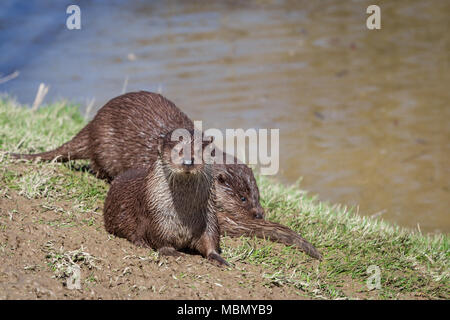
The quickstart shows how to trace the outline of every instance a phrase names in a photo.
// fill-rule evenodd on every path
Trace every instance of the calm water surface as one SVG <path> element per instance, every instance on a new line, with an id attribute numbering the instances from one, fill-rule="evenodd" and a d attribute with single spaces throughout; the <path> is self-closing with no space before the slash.
<path id="1" fill-rule="evenodd" d="M 121 93 L 126 82 L 126 91 L 142 89 L 161 92 L 172 100 L 192 118 L 204 120 L 204 127 L 231 128 L 280 128 L 280 172 L 276 178 L 290 184 L 302 177 L 301 187 L 319 195 L 320 199 L 359 207 L 359 214 L 377 216 L 396 223 L 428 232 L 450 232 L 450 67 L 450 1 L 378 1 L 382 11 L 382 30 L 369 32 L 365 25 L 367 1 L 216 1 L 206 2 L 183 1 L 79 1 L 82 13 L 82 31 L 69 31 L 65 27 L 67 1 L 18 1 L 4 0 L 0 12 L 0 71 L 3 75 L 19 70 L 20 77 L 0 85 L 0 90 L 15 95 L 21 103 L 32 103 L 40 81 L 51 86 L 46 102 L 64 98 L 76 101 L 84 108 L 89 100 L 95 98 L 94 106 L 98 109 L 109 99 Z"/>

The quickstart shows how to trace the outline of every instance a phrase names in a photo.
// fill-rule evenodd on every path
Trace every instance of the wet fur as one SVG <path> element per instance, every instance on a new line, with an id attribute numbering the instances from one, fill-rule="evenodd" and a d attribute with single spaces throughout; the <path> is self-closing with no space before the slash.
<path id="1" fill-rule="evenodd" d="M 82 159 L 90 159 L 91 167 L 99 178 L 103 178 L 110 181 L 120 174 L 128 170 L 148 167 L 156 161 L 157 140 L 161 135 L 177 128 L 193 129 L 193 122 L 178 108 L 170 101 L 158 94 L 143 91 L 127 93 L 112 99 L 100 109 L 91 122 L 87 125 L 70 141 L 52 151 L 35 154 L 11 154 L 13 157 L 32 160 L 38 158 L 48 161 L 55 159 L 62 161 Z M 248 235 L 253 234 L 258 237 L 268 237 L 273 240 L 288 244 L 294 243 L 299 236 L 293 232 L 279 235 L 280 229 L 275 226 L 271 230 L 265 221 L 255 218 L 264 218 L 264 212 L 259 201 L 260 194 L 252 170 L 244 164 L 225 164 L 216 166 L 217 176 L 216 182 L 217 198 L 217 204 L 220 210 L 232 218 L 234 222 L 229 224 L 225 219 L 220 220 L 221 230 L 232 236 Z M 238 222 L 242 220 L 240 227 L 235 227 Z M 241 198 L 245 197 L 246 201 L 242 203 Z M 306 246 L 304 251 L 308 252 Z"/>
<path id="2" fill-rule="evenodd" d="M 225 235 L 233 237 L 247 236 L 251 237 L 255 236 L 259 238 L 267 239 L 288 245 L 293 246 L 309 255 L 310 256 L 319 260 L 322 260 L 322 256 L 318 250 L 311 244 L 294 231 L 283 225 L 274 222 L 263 220 L 254 220 L 243 217 L 238 217 L 226 214 L 223 212 L 217 212 L 218 219 L 221 230 L 221 235 Z"/>
<path id="3" fill-rule="evenodd" d="M 213 166 L 204 164 L 197 174 L 174 174 L 166 159 L 159 158 L 147 168 L 133 169 L 127 171 L 115 179 L 112 184 L 105 201 L 104 214 L 105 227 L 108 232 L 117 236 L 125 238 L 137 245 L 148 247 L 158 250 L 163 254 L 176 254 L 175 252 L 186 249 L 199 252 L 206 258 L 217 261 L 221 264 L 227 264 L 220 256 L 219 235 L 219 227 L 216 212 L 216 204 Z"/>

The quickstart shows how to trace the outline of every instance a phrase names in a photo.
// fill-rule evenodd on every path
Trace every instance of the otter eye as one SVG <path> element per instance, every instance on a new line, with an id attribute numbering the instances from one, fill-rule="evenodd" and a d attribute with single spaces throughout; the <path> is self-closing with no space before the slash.
<path id="1" fill-rule="evenodd" d="M 246 197 L 241 197 L 241 201 L 244 202 L 248 201 L 247 200 Z"/>

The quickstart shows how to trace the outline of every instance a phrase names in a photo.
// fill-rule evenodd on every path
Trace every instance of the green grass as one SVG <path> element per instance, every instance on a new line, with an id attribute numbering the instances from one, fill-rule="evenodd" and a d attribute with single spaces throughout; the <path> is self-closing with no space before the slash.
<path id="1" fill-rule="evenodd" d="M 230 246 L 230 239 L 223 238 L 224 257 L 232 263 L 252 264 L 261 268 L 261 281 L 269 287 L 288 287 L 298 290 L 299 295 L 319 298 L 338 299 L 349 298 L 384 299 L 407 298 L 450 298 L 449 273 L 449 235 L 425 235 L 374 219 L 360 216 L 343 206 L 321 203 L 315 197 L 300 189 L 298 185 L 286 186 L 258 175 L 257 179 L 262 197 L 262 205 L 266 210 L 268 219 L 288 225 L 313 243 L 323 253 L 324 259 L 320 264 L 292 248 L 259 239 L 242 238 L 238 245 Z M 6 96 L 0 99 L 0 189 L 0 197 L 7 196 L 12 189 L 27 199 L 45 199 L 42 210 L 55 210 L 68 213 L 61 221 L 43 222 L 70 227 L 72 221 L 69 215 L 92 211 L 96 211 L 105 198 L 108 186 L 84 169 L 86 162 L 64 164 L 44 163 L 31 164 L 34 170 L 23 170 L 2 151 L 38 152 L 57 147 L 71 138 L 86 124 L 77 107 L 66 102 L 43 107 L 35 112 L 19 105 Z M 367 269 L 373 265 L 380 269 L 381 289 L 368 290 L 366 283 L 369 276 Z M 81 219 L 87 228 L 94 223 L 90 219 Z"/>
<path id="2" fill-rule="evenodd" d="M 339 277 L 345 281 L 345 276 L 360 283 L 363 288 L 368 277 L 367 268 L 372 265 L 379 266 L 381 273 L 381 289 L 376 292 L 378 298 L 395 298 L 398 293 L 406 294 L 410 293 L 431 297 L 449 298 L 449 238 L 445 235 L 439 235 L 429 236 L 394 226 L 382 221 L 356 215 L 346 208 L 341 206 L 330 206 L 319 202 L 313 197 L 293 186 L 287 187 L 270 182 L 260 177 L 259 181 L 264 207 L 269 208 L 269 219 L 285 224 L 298 231 L 307 239 L 314 239 L 313 243 L 323 252 L 325 262 L 320 265 L 319 269 L 320 277 L 303 268 L 301 271 L 306 272 L 313 279 L 321 281 L 322 289 L 331 293 L 332 285 L 338 283 Z M 341 291 L 337 288 L 333 295 L 339 296 Z M 281 267 L 284 263 L 276 262 Z M 265 261 L 274 261 L 266 258 Z"/>

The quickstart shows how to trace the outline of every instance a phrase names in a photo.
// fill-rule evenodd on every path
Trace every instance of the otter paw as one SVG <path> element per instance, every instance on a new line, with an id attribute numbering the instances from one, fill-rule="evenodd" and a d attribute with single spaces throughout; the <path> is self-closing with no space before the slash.
<path id="1" fill-rule="evenodd" d="M 229 263 L 218 254 L 214 252 L 208 255 L 208 260 L 214 262 L 220 266 L 229 266 Z"/>
<path id="2" fill-rule="evenodd" d="M 163 247 L 158 249 L 158 253 L 161 255 L 169 256 L 173 256 L 177 257 L 182 255 L 181 253 L 174 248 L 172 247 Z"/>

